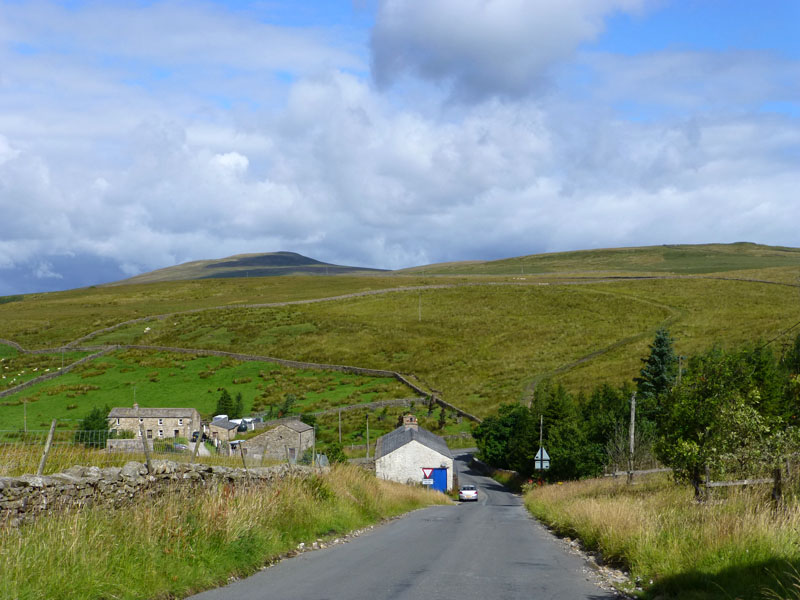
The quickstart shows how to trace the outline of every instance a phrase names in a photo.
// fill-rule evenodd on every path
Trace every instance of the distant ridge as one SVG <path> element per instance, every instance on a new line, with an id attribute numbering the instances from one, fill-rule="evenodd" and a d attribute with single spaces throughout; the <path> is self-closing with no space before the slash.
<path id="1" fill-rule="evenodd" d="M 280 251 L 269 253 L 236 255 L 219 259 L 194 261 L 160 269 L 107 285 L 135 284 L 187 280 L 246 277 L 264 277 L 301 274 L 329 275 L 382 272 L 385 270 L 362 267 L 345 266 L 322 262 L 293 252 Z"/>
<path id="2" fill-rule="evenodd" d="M 668 244 L 656 246 L 598 249 L 536 254 L 489 261 L 468 261 L 441 263 L 408 268 L 397 272 L 404 274 L 448 274 L 457 275 L 544 274 L 631 274 L 696 275 L 778 267 L 800 267 L 800 249 L 781 246 L 770 246 L 746 242 L 737 242 L 728 244 L 713 243 L 709 244 L 685 245 Z"/>

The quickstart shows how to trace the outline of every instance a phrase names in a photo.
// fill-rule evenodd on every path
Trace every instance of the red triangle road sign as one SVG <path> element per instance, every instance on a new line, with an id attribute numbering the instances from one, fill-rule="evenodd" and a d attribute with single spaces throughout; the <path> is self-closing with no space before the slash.
<path id="1" fill-rule="evenodd" d="M 425 479 L 430 479 L 433 471 L 435 469 L 431 468 L 422 468 L 423 474 Z"/>

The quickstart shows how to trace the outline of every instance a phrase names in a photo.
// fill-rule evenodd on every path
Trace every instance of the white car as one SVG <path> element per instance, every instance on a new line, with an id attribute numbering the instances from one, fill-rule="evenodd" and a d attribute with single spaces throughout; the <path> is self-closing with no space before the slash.
<path id="1" fill-rule="evenodd" d="M 458 495 L 460 501 L 478 501 L 478 491 L 476 485 L 464 485 L 460 487 Z"/>

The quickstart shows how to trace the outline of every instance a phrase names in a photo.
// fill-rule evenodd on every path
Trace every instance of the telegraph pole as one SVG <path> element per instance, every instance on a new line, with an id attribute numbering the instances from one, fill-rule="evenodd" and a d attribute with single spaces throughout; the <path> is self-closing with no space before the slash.
<path id="1" fill-rule="evenodd" d="M 339 444 L 343 443 L 342 442 L 342 436 L 341 415 L 341 408 L 339 408 L 338 415 L 338 426 L 339 440 Z"/>
<path id="2" fill-rule="evenodd" d="M 369 415 L 367 415 L 366 418 L 366 457 L 368 460 L 369 456 L 370 447 L 369 436 Z"/>
<path id="3" fill-rule="evenodd" d="M 543 436 L 543 415 L 540 415 L 540 442 L 539 447 L 542 448 Z"/>
<path id="4" fill-rule="evenodd" d="M 632 394 L 630 402 L 631 408 L 630 417 L 629 440 L 629 446 L 628 473 L 627 484 L 633 484 L 633 464 L 635 441 L 635 423 L 636 401 L 636 394 L 635 390 Z"/>

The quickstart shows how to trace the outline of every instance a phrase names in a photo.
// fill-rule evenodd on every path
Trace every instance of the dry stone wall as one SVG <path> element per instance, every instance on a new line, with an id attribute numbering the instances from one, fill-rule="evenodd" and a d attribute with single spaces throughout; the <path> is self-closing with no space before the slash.
<path id="1" fill-rule="evenodd" d="M 62 473 L 45 476 L 26 475 L 12 478 L 0 478 L 0 526 L 16 526 L 48 511 L 75 509 L 98 504 L 113 507 L 123 506 L 136 499 L 156 496 L 167 492 L 179 490 L 183 492 L 198 488 L 207 488 L 217 485 L 266 485 L 291 475 L 305 477 L 314 472 L 309 467 L 282 465 L 270 467 L 243 469 L 197 464 L 178 463 L 164 460 L 153 460 L 151 473 L 144 464 L 132 461 L 121 467 L 104 468 L 75 466 Z"/>

